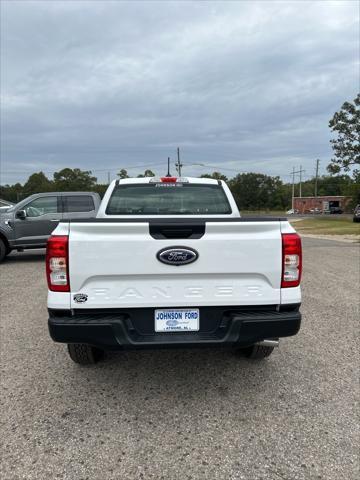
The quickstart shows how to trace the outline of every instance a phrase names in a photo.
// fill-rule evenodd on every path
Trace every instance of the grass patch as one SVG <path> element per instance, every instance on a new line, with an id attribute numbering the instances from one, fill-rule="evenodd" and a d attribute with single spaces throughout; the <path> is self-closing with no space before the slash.
<path id="1" fill-rule="evenodd" d="M 360 235 L 360 223 L 354 223 L 350 217 L 330 217 L 316 217 L 308 218 L 296 221 L 289 221 L 299 233 L 303 233 L 329 235 Z"/>

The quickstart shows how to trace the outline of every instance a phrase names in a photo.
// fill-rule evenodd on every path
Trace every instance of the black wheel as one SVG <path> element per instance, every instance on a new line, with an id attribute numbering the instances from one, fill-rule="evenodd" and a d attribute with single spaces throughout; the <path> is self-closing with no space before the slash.
<path id="1" fill-rule="evenodd" d="M 246 357 L 252 359 L 263 359 L 270 356 L 274 349 L 274 347 L 259 345 L 252 345 L 252 346 L 239 349 L 241 354 Z"/>
<path id="2" fill-rule="evenodd" d="M 0 262 L 2 262 L 7 254 L 9 253 L 9 251 L 6 245 L 2 239 L 0 239 Z"/>
<path id="3" fill-rule="evenodd" d="M 88 365 L 97 363 L 99 360 L 103 359 L 104 355 L 104 351 L 100 349 L 84 344 L 68 344 L 68 352 L 71 359 L 76 363 L 83 365 Z"/>

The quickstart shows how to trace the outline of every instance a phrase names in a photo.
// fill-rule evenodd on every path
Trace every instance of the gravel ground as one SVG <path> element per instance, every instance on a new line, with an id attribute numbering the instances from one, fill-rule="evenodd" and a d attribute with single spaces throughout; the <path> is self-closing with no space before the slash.
<path id="1" fill-rule="evenodd" d="M 303 325 L 299 335 L 282 341 L 279 348 L 267 361 L 254 362 L 238 357 L 230 351 L 216 350 L 144 351 L 110 355 L 105 362 L 89 368 L 79 367 L 71 362 L 63 345 L 53 343 L 48 335 L 43 255 L 36 252 L 11 255 L 1 266 L 1 361 L 2 479 L 67 479 L 72 480 L 185 479 L 263 479 L 350 480 L 359 478 L 357 402 L 359 396 L 357 323 L 359 318 L 359 245 L 307 238 L 303 241 L 305 255 Z"/>
<path id="2" fill-rule="evenodd" d="M 335 240 L 339 242 L 354 243 L 359 243 L 360 241 L 360 235 L 352 234 L 354 235 L 334 235 L 330 234 L 326 235 L 318 234 L 312 234 L 302 233 L 301 231 L 301 236 L 304 238 L 308 237 L 310 238 L 314 238 L 330 240 Z"/>

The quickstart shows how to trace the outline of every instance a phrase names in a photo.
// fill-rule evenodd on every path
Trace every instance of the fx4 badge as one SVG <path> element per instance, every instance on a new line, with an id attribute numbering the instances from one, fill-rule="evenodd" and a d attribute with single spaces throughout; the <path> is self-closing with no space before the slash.
<path id="1" fill-rule="evenodd" d="M 89 295 L 80 293 L 74 295 L 73 298 L 76 303 L 83 303 L 87 301 Z"/>

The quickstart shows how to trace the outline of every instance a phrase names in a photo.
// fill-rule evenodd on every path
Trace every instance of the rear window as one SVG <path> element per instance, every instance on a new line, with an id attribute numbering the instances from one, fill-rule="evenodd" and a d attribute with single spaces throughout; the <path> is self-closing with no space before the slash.
<path id="1" fill-rule="evenodd" d="M 200 184 L 164 183 L 148 184 L 132 184 L 116 186 L 106 208 L 106 214 L 111 215 L 188 215 L 211 214 L 231 214 L 231 208 L 223 188 L 219 185 Z"/>
<path id="2" fill-rule="evenodd" d="M 92 196 L 69 196 L 63 197 L 64 205 L 64 212 L 87 212 L 95 210 L 94 202 Z"/>

